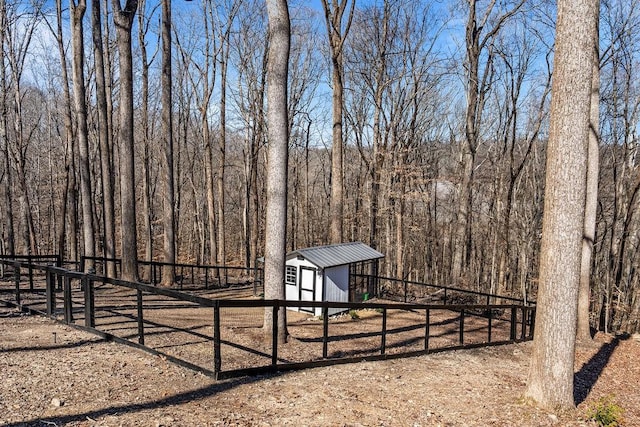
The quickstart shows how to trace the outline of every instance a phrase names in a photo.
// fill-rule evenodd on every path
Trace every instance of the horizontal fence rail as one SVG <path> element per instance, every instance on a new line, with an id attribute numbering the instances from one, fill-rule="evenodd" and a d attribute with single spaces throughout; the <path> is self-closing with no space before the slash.
<path id="1" fill-rule="evenodd" d="M 174 282 L 181 289 L 188 286 L 195 287 L 201 286 L 205 289 L 217 289 L 235 285 L 252 283 L 255 296 L 262 292 L 262 269 L 257 267 L 250 268 L 235 266 L 205 265 L 182 263 L 169 263 L 153 261 L 138 260 L 139 275 L 146 283 L 157 284 L 162 283 L 164 269 L 168 267 L 172 270 Z M 85 271 L 88 263 L 93 263 L 95 272 L 104 274 L 106 263 L 113 263 L 117 277 L 121 269 L 121 259 L 117 258 L 94 257 L 82 256 L 78 271 Z"/>
<path id="2" fill-rule="evenodd" d="M 11 279 L 0 282 L 0 293 L 5 303 L 15 305 L 23 310 L 37 312 L 108 339 L 136 347 L 219 379 L 343 363 L 405 357 L 447 350 L 495 345 L 532 339 L 535 317 L 535 307 L 522 304 L 416 304 L 369 302 L 311 302 L 253 299 L 213 299 L 190 293 L 143 283 L 137 283 L 17 260 L 0 259 L 0 264 L 13 273 Z M 286 344 L 277 344 L 279 316 L 285 316 L 289 339 Z M 270 330 L 263 328 L 264 312 L 269 311 L 273 320 Z M 322 316 L 314 317 L 301 311 L 321 307 Z M 341 309 L 341 313 L 329 317 L 329 309 Z M 33 288 L 25 289 L 26 280 L 34 284 Z"/>
<path id="3" fill-rule="evenodd" d="M 523 299 L 448 286 L 444 286 L 387 277 L 351 272 L 351 279 L 355 286 L 364 289 L 368 289 L 368 294 L 375 293 L 367 297 L 376 296 L 380 298 L 408 302 L 418 302 L 422 300 L 439 301 L 445 304 L 478 303 L 489 304 L 493 301 L 499 300 L 508 303 L 516 304 L 535 305 L 535 301 L 527 301 Z M 371 283 L 375 284 L 373 289 Z"/>

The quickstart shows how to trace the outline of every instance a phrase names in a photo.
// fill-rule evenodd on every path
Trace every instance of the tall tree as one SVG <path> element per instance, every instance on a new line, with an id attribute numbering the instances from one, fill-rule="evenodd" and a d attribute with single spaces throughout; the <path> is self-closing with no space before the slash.
<path id="1" fill-rule="evenodd" d="M 257 257 L 261 232 L 259 224 L 261 218 L 262 204 L 261 191 L 259 178 L 260 152 L 264 145 L 266 129 L 264 108 L 265 104 L 266 70 L 268 47 L 268 39 L 264 35 L 266 16 L 264 4 L 258 0 L 252 0 L 251 6 L 240 9 L 238 16 L 238 27 L 237 36 L 234 43 L 234 57 L 235 67 L 238 73 L 238 93 L 236 97 L 245 130 L 245 137 L 243 167 L 244 194 L 243 201 L 243 214 L 242 218 L 245 262 L 245 266 L 253 266 Z"/>
<path id="2" fill-rule="evenodd" d="M 0 0 L 0 64 L 2 64 L 0 70 L 0 150 L 2 150 L 4 171 L 3 180 L 3 190 L 4 208 L 3 212 L 6 218 L 6 237 L 3 233 L 2 239 L 6 238 L 6 252 L 10 255 L 15 255 L 15 247 L 14 226 L 12 204 L 12 189 L 13 183 L 10 159 L 9 154 L 8 127 L 7 116 L 8 111 L 7 98 L 8 87 L 7 82 L 6 70 L 4 66 L 5 62 L 5 37 L 7 25 L 7 9 L 6 0 Z"/>
<path id="3" fill-rule="evenodd" d="M 120 120 L 119 127 L 121 219 L 122 265 L 122 278 L 126 280 L 137 281 L 138 277 L 137 264 L 137 254 L 135 176 L 134 149 L 133 90 L 132 30 L 132 26 L 138 4 L 138 0 L 127 0 L 123 9 L 119 0 L 112 0 L 113 16 L 116 32 L 117 43 L 119 54 L 120 96 Z"/>
<path id="4" fill-rule="evenodd" d="M 27 148 L 34 136 L 32 130 L 26 128 L 25 117 L 25 94 L 22 87 L 23 79 L 26 69 L 26 64 L 34 34 L 40 23 L 42 17 L 41 10 L 42 4 L 36 1 L 29 10 L 23 11 L 19 4 L 5 5 L 6 17 L 4 31 L 6 53 L 5 56 L 10 74 L 13 97 L 12 109 L 13 117 L 13 141 L 9 148 L 16 173 L 17 195 L 20 210 L 22 250 L 28 254 L 32 254 L 37 248 L 40 242 L 36 240 L 33 212 L 27 173 Z"/>
<path id="5" fill-rule="evenodd" d="M 455 227 L 451 280 L 456 281 L 463 278 L 468 257 L 470 237 L 472 188 L 476 154 L 480 137 L 483 110 L 485 106 L 487 92 L 493 81 L 493 44 L 501 29 L 510 18 L 518 12 L 524 3 L 524 0 L 518 0 L 514 3 L 507 2 L 504 10 L 498 10 L 500 5 L 490 1 L 484 11 L 478 10 L 478 0 L 468 0 L 468 11 L 465 36 L 466 54 L 465 64 L 466 80 L 466 102 L 464 132 L 464 139 L 461 152 L 461 176 L 458 195 L 458 206 Z"/>
<path id="6" fill-rule="evenodd" d="M 232 0 L 230 4 L 226 4 L 223 17 L 218 16 L 218 22 L 220 54 L 220 128 L 218 139 L 218 168 L 217 179 L 218 201 L 218 212 L 217 216 L 218 220 L 217 263 L 221 265 L 226 265 L 226 236 L 225 201 L 225 181 L 227 138 L 227 79 L 231 42 L 231 33 L 236 15 L 242 3 L 240 0 Z"/>
<path id="7" fill-rule="evenodd" d="M 172 77 L 171 6 L 171 0 L 162 0 L 162 75 L 161 79 L 162 87 L 162 176 L 163 218 L 164 237 L 163 239 L 164 263 L 175 264 L 176 258 L 174 200 L 173 134 L 172 107 Z M 172 284 L 174 279 L 174 270 L 172 266 L 166 265 L 162 275 L 164 284 Z"/>
<path id="8" fill-rule="evenodd" d="M 547 154 L 544 209 L 535 336 L 527 387 L 525 394 L 545 407 L 572 407 L 574 403 L 574 371 L 577 307 L 584 225 L 587 167 L 594 44 L 597 18 L 595 0 L 560 0 L 557 5 L 557 17 L 550 127 Z"/>
<path id="9" fill-rule="evenodd" d="M 267 70 L 267 91 L 268 161 L 267 190 L 267 214 L 266 221 L 264 285 L 265 299 L 285 299 L 284 277 L 286 248 L 288 145 L 289 135 L 287 99 L 288 65 L 290 46 L 290 22 L 287 0 L 267 0 L 267 8 L 269 24 L 268 33 L 269 40 Z M 278 317 L 278 341 L 282 343 L 286 341 L 286 326 L 284 308 Z M 268 306 L 265 311 L 264 328 L 268 335 L 272 330 L 272 311 Z"/>
<path id="10" fill-rule="evenodd" d="M 77 207 L 76 198 L 75 160 L 75 136 L 71 109 L 72 105 L 67 67 L 67 59 L 63 34 L 62 5 L 62 0 L 56 0 L 56 14 L 57 22 L 55 36 L 60 57 L 63 100 L 63 114 L 65 149 L 65 181 L 59 213 L 60 223 L 57 238 L 57 252 L 64 257 L 66 252 L 71 260 L 77 260 L 77 219 L 76 211 Z M 69 238 L 69 251 L 65 252 L 67 233 Z M 69 216 L 70 221 L 66 220 Z"/>
<path id="11" fill-rule="evenodd" d="M 332 73 L 332 144 L 331 157 L 332 161 L 331 176 L 330 223 L 330 239 L 332 243 L 339 243 L 343 241 L 343 207 L 344 199 L 343 130 L 344 84 L 343 47 L 351 25 L 356 0 L 351 1 L 348 15 L 344 29 L 343 24 L 344 15 L 348 6 L 348 0 L 326 0 L 322 0 L 331 55 Z"/>
<path id="12" fill-rule="evenodd" d="M 150 29 L 152 18 L 145 13 L 147 4 L 146 0 L 139 0 L 138 6 L 141 12 L 137 14 L 138 28 L 138 45 L 140 50 L 139 93 L 139 112 L 140 122 L 137 127 L 138 133 L 138 144 L 142 145 L 143 149 L 141 173 L 143 185 L 142 198 L 142 229 L 144 230 L 141 244 L 144 248 L 144 259 L 147 263 L 143 270 L 144 277 L 150 280 L 154 248 L 153 224 L 154 220 L 152 172 L 152 149 L 155 144 L 152 140 L 152 124 L 150 118 L 150 72 L 153 56 L 149 58 L 147 49 L 149 45 L 147 35 Z M 152 11 L 149 15 L 153 15 Z"/>
<path id="13" fill-rule="evenodd" d="M 72 73 L 74 93 L 74 100 L 77 129 L 76 135 L 78 140 L 80 177 L 80 189 L 82 208 L 83 247 L 85 256 L 91 257 L 95 256 L 95 240 L 93 218 L 93 209 L 89 160 L 89 150 L 87 118 L 86 92 L 84 74 L 84 28 L 83 21 L 86 10 L 86 0 L 75 1 L 70 0 L 70 7 L 72 35 L 73 59 Z M 93 265 L 93 260 L 89 260 L 85 268 L 90 269 Z"/>
<path id="14" fill-rule="evenodd" d="M 101 0 L 92 0 L 91 5 L 92 37 L 94 53 L 96 88 L 96 96 L 101 175 L 104 231 L 104 257 L 111 259 L 115 258 L 115 209 L 113 173 L 111 132 L 109 128 L 105 73 L 104 54 L 102 35 L 101 8 Z M 109 277 L 115 277 L 115 262 L 107 261 L 105 274 Z"/>
<path id="15" fill-rule="evenodd" d="M 185 66 L 186 77 L 191 85 L 195 99 L 193 100 L 199 113 L 200 124 L 199 135 L 202 142 L 204 174 L 206 193 L 207 230 L 209 253 L 207 264 L 216 265 L 217 253 L 216 216 L 214 162 L 214 139 L 211 133 L 211 104 L 216 82 L 218 57 L 219 53 L 218 40 L 215 36 L 217 21 L 214 16 L 215 4 L 212 0 L 202 1 L 202 9 L 201 13 L 204 38 L 203 46 L 187 47 L 181 39 L 180 33 L 176 33 L 176 45 Z M 196 60 L 201 54 L 202 60 Z"/>
<path id="16" fill-rule="evenodd" d="M 599 165 L 599 141 L 600 77 L 599 32 L 597 28 L 594 34 L 594 40 L 590 113 L 588 157 L 586 190 L 584 232 L 582 247 L 582 252 L 578 306 L 577 340 L 591 340 L 590 315 L 590 294 L 592 257 L 595 238 L 598 197 Z M 597 7 L 596 16 L 599 16 L 599 1 L 595 1 L 595 7 Z"/>

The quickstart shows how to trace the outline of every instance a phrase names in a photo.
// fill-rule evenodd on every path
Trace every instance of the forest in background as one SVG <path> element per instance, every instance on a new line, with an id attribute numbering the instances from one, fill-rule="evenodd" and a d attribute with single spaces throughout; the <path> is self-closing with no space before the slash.
<path id="1" fill-rule="evenodd" d="M 343 46 L 343 241 L 362 241 L 385 253 L 380 275 L 535 299 L 544 191 L 545 156 L 552 71 L 554 15 L 553 2 L 501 0 L 486 6 L 472 0 L 420 1 L 381 0 L 356 3 Z M 162 101 L 160 4 L 140 0 L 131 25 L 136 234 L 138 258 L 162 260 L 165 229 L 163 205 L 167 191 L 172 192 L 177 261 L 252 266 L 263 253 L 267 162 L 266 86 L 267 18 L 263 0 L 174 1 L 171 24 L 172 89 L 172 190 L 167 190 Z M 93 0 L 89 8 L 100 6 L 99 21 L 88 14 L 75 23 L 69 4 L 0 0 L 1 57 L 0 110 L 1 253 L 13 254 L 64 252 L 64 259 L 75 260 L 93 250 L 96 255 L 122 255 L 121 216 L 127 206 L 121 200 L 124 143 L 122 139 L 120 42 L 116 34 L 114 2 Z M 640 65 L 640 13 L 636 2 L 602 1 L 600 19 L 600 167 L 597 223 L 592 270 L 592 325 L 605 330 L 640 331 L 640 247 L 638 130 L 640 94 L 636 76 Z M 292 37 L 289 68 L 289 149 L 287 250 L 330 243 L 332 168 L 331 57 L 322 7 L 303 1 L 290 2 Z M 78 61 L 71 42 L 79 26 L 84 28 L 81 77 L 73 74 Z M 100 28 L 101 55 L 96 54 L 95 28 Z M 99 97 L 100 75 L 104 75 L 104 98 Z"/>

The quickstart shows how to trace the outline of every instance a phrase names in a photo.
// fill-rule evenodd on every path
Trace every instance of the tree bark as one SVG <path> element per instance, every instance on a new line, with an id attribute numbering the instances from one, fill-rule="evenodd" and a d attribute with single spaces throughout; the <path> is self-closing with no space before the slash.
<path id="1" fill-rule="evenodd" d="M 30 198 L 27 174 L 27 167 L 26 148 L 33 135 L 25 126 L 24 93 L 21 86 L 22 78 L 25 68 L 25 58 L 29 51 L 35 29 L 38 25 L 40 17 L 40 10 L 36 8 L 23 19 L 19 19 L 15 16 L 7 17 L 7 25 L 2 30 L 6 32 L 7 39 L 5 57 L 8 63 L 8 69 L 10 69 L 13 89 L 13 130 L 14 142 L 9 145 L 15 168 L 16 176 L 16 182 L 18 187 L 17 198 L 20 210 L 21 227 L 22 252 L 30 255 L 38 252 L 38 242 L 35 235 L 32 204 Z"/>
<path id="2" fill-rule="evenodd" d="M 175 264 L 176 256 L 174 198 L 173 138 L 172 81 L 172 66 L 171 55 L 172 51 L 171 32 L 171 0 L 162 0 L 162 129 L 162 184 L 163 206 L 163 226 L 164 230 L 163 249 L 164 263 Z M 175 275 L 175 270 L 173 266 L 168 265 L 163 268 L 163 284 L 167 285 L 173 283 Z"/>
<path id="3" fill-rule="evenodd" d="M 221 265 L 226 265 L 226 238 L 225 215 L 225 177 L 226 155 L 226 146 L 227 142 L 226 131 L 227 76 L 227 72 L 229 57 L 230 40 L 229 39 L 230 31 L 226 31 L 224 36 L 221 41 L 221 46 L 223 51 L 221 60 L 220 91 L 220 131 L 218 145 L 219 152 L 217 181 L 218 201 L 218 216 L 217 262 Z M 229 18 L 229 22 L 227 22 L 227 29 L 230 30 L 232 18 Z"/>
<path id="4" fill-rule="evenodd" d="M 4 209 L 4 213 L 7 222 L 6 249 L 6 253 L 10 255 L 15 255 L 15 238 L 14 221 L 12 205 L 12 190 L 13 182 L 9 150 L 7 112 L 8 114 L 7 101 L 7 89 L 6 69 L 3 65 L 0 70 L 0 148 L 2 151 L 5 170 L 5 174 L 3 187 Z M 0 64 L 5 64 L 5 34 L 7 23 L 6 0 L 0 0 Z M 62 222 L 64 225 L 64 216 Z"/>
<path id="5" fill-rule="evenodd" d="M 152 186 L 152 149 L 150 115 L 149 109 L 150 89 L 149 78 L 151 65 L 147 55 L 147 44 L 146 37 L 149 27 L 150 19 L 146 19 L 144 12 L 137 15 L 138 25 L 138 41 L 140 52 L 140 104 L 139 109 L 140 121 L 138 133 L 138 143 L 143 146 L 142 166 L 141 170 L 142 174 L 142 228 L 143 232 L 141 245 L 144 249 L 143 259 L 147 263 L 142 269 L 142 277 L 146 280 L 152 281 L 151 275 L 152 267 L 150 263 L 153 259 L 154 250 L 153 245 L 153 228 L 152 224 L 154 220 Z M 139 7 L 142 12 L 146 9 L 146 0 L 139 0 Z"/>
<path id="6" fill-rule="evenodd" d="M 91 6 L 92 12 L 92 36 L 94 53 L 96 88 L 96 96 L 99 144 L 103 210 L 104 236 L 104 257 L 111 259 L 115 258 L 115 208 L 113 184 L 113 174 L 111 141 L 108 120 L 104 57 L 104 52 L 102 38 L 101 5 L 101 0 L 92 0 Z M 109 277 L 115 277 L 115 262 L 107 261 L 105 274 Z"/>
<path id="7" fill-rule="evenodd" d="M 89 162 L 89 149 L 87 119 L 86 93 L 84 75 L 84 32 L 83 21 L 86 10 L 86 0 L 81 0 L 76 4 L 75 0 L 70 0 L 70 7 L 72 35 L 73 59 L 73 76 L 74 98 L 77 128 L 76 136 L 78 140 L 80 179 L 80 190 L 82 210 L 83 246 L 85 256 L 91 257 L 95 256 L 95 238 L 94 231 L 90 169 Z M 87 271 L 93 268 L 94 261 L 90 259 L 84 264 Z"/>
<path id="8" fill-rule="evenodd" d="M 267 199 L 266 237 L 265 246 L 265 299 L 285 300 L 284 276 L 286 249 L 288 143 L 289 137 L 287 97 L 288 67 L 290 44 L 290 24 L 287 0 L 267 0 L 267 8 L 269 20 L 269 53 L 267 67 L 267 92 L 268 154 Z M 278 318 L 278 342 L 282 343 L 286 342 L 286 325 L 285 310 L 281 309 Z M 273 311 L 268 306 L 265 311 L 264 328 L 266 334 L 271 336 Z"/>
<path id="9" fill-rule="evenodd" d="M 332 123 L 331 176 L 330 219 L 330 243 L 343 243 L 344 191 L 344 165 L 343 155 L 344 151 L 343 134 L 343 120 L 344 92 L 343 77 L 344 73 L 343 66 L 343 48 L 352 20 L 356 0 L 352 0 L 346 26 L 343 31 L 343 19 L 348 0 L 331 0 L 331 4 L 326 0 L 322 0 L 329 43 L 331 53 L 332 73 Z"/>
<path id="10" fill-rule="evenodd" d="M 545 407 L 574 407 L 574 366 L 578 293 L 580 276 L 581 250 L 583 240 L 592 71 L 596 25 L 595 0 L 565 0 L 558 3 L 550 127 L 547 155 L 543 225 L 540 260 L 539 288 L 534 345 L 525 395 Z"/>
<path id="11" fill-rule="evenodd" d="M 465 36 L 466 50 L 466 86 L 465 135 L 461 148 L 460 158 L 462 172 L 458 193 L 458 205 L 453 240 L 453 255 L 451 273 L 451 281 L 458 281 L 462 279 L 466 282 L 470 282 L 467 272 L 468 259 L 470 251 L 472 200 L 472 189 L 474 178 L 475 162 L 487 92 L 493 80 L 491 76 L 494 71 L 493 63 L 493 52 L 485 52 L 491 49 L 491 41 L 497 37 L 501 29 L 508 20 L 519 11 L 525 0 L 519 0 L 513 7 L 498 14 L 491 20 L 496 2 L 489 2 L 483 13 L 479 14 L 477 0 L 468 0 L 469 8 L 467 19 Z M 483 69 L 481 73 L 481 62 L 485 56 Z"/>
<path id="12" fill-rule="evenodd" d="M 123 280 L 138 281 L 137 260 L 137 242 L 135 182 L 134 143 L 133 98 L 133 72 L 132 49 L 132 37 L 131 30 L 138 4 L 138 0 L 127 0 L 124 9 L 120 6 L 120 0 L 112 0 L 113 16 L 115 26 L 119 56 L 120 86 L 120 127 L 119 131 L 120 153 L 121 230 L 122 250 L 122 276 Z"/>
<path id="13" fill-rule="evenodd" d="M 590 315 L 590 294 L 592 257 L 595 239 L 598 198 L 599 164 L 599 130 L 600 88 L 599 45 L 598 38 L 599 32 L 596 28 L 594 36 L 594 55 L 592 71 L 592 77 L 589 136 L 587 174 L 585 208 L 584 234 L 583 238 L 578 306 L 577 341 L 587 341 L 591 339 Z M 599 2 L 594 2 L 596 6 L 599 10 Z M 600 11 L 595 11 L 597 17 Z"/>

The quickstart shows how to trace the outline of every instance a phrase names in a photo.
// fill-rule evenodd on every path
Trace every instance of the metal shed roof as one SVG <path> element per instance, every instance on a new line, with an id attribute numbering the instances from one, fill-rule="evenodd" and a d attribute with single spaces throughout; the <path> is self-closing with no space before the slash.
<path id="1" fill-rule="evenodd" d="M 291 259 L 298 256 L 301 256 L 322 269 L 342 265 L 379 259 L 385 257 L 382 253 L 361 242 L 347 243 L 328 245 L 295 250 L 287 254 L 287 260 Z"/>

